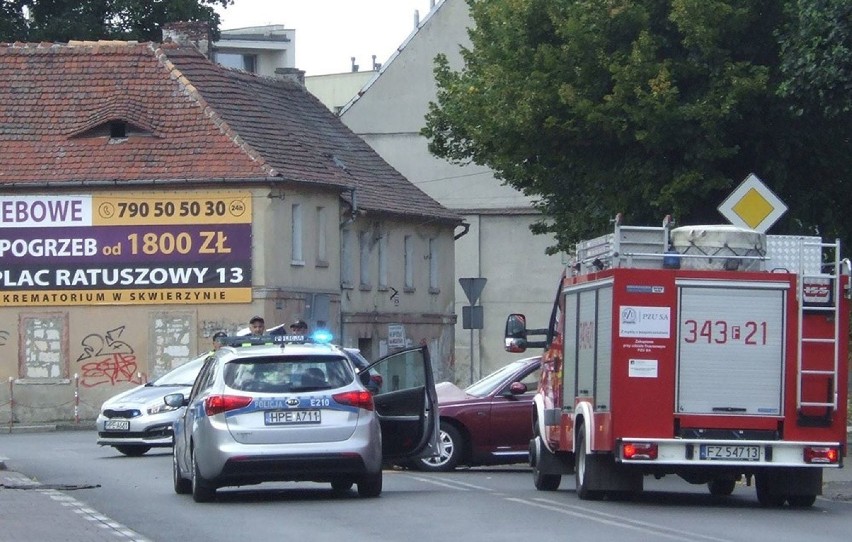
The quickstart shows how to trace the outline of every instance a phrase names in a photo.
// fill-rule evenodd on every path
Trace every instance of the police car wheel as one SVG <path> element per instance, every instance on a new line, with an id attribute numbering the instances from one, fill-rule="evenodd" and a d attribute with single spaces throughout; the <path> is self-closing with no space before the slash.
<path id="1" fill-rule="evenodd" d="M 200 473 L 197 463 L 197 454 L 193 450 L 192 461 L 192 472 L 191 487 L 193 499 L 194 501 L 200 503 L 214 501 L 216 489 L 205 480 Z"/>

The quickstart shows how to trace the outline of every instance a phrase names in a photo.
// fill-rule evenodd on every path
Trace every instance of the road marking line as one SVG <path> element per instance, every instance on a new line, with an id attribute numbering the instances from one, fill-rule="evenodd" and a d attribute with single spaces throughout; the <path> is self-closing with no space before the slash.
<path id="1" fill-rule="evenodd" d="M 454 484 L 445 483 L 429 478 L 425 478 L 414 476 L 409 476 L 412 478 L 419 481 L 424 482 L 443 487 L 460 490 L 461 491 L 468 491 L 468 489 Z"/>
<path id="2" fill-rule="evenodd" d="M 482 486 L 468 483 L 448 478 L 440 477 L 436 477 L 437 479 L 442 480 L 448 483 L 456 484 L 474 489 L 490 492 L 495 491 L 491 488 Z"/>
<path id="3" fill-rule="evenodd" d="M 661 526 L 641 521 L 628 519 L 621 516 L 596 511 L 581 507 L 569 505 L 559 502 L 546 499 L 536 499 L 532 501 L 516 498 L 507 498 L 506 500 L 544 509 L 608 525 L 641 532 L 672 539 L 692 542 L 697 538 L 719 542 L 728 542 L 728 539 L 718 538 Z"/>
<path id="4" fill-rule="evenodd" d="M 60 492 L 54 489 L 44 489 L 39 491 L 47 495 L 52 499 L 65 506 L 74 507 L 73 512 L 82 516 L 86 520 L 97 523 L 97 526 L 103 529 L 108 529 L 118 538 L 126 539 L 132 542 L 152 542 L 146 538 L 125 526 L 107 517 L 74 498 Z"/>

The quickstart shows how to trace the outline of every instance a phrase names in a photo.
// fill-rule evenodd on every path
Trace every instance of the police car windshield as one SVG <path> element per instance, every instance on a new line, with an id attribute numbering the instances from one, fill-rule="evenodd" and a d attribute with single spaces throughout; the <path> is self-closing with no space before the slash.
<path id="1" fill-rule="evenodd" d="M 323 356 L 286 357 L 276 356 L 232 360 L 226 365 L 224 371 L 225 384 L 235 390 L 254 392 L 279 393 L 311 391 L 338 388 L 353 382 L 354 376 L 347 360 L 341 357 Z"/>

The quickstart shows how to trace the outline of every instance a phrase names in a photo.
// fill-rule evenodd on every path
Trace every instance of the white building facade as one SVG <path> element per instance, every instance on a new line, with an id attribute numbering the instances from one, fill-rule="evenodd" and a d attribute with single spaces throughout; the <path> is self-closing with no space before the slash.
<path id="1" fill-rule="evenodd" d="M 433 74 L 433 60 L 438 53 L 444 53 L 456 70 L 463 66 L 459 46 L 469 46 L 466 29 L 472 24 L 465 0 L 445 0 L 440 2 L 422 19 L 409 37 L 382 67 L 378 74 L 340 113 L 343 122 L 364 139 L 380 156 L 419 188 L 448 208 L 462 215 L 470 230 L 456 241 L 455 278 L 487 278 L 480 300 L 484 313 L 484 328 L 472 332 L 462 327 L 462 309 L 469 301 L 456 280 L 455 313 L 459 316 L 455 336 L 456 382 L 463 384 L 489 373 L 516 357 L 504 351 L 502 339 L 506 315 L 513 312 L 525 313 L 532 327 L 544 327 L 549 317 L 559 276 L 564 267 L 562 256 L 547 256 L 544 251 L 555 242 L 551 237 L 531 234 L 529 226 L 540 217 L 527 197 L 496 179 L 489 169 L 475 165 L 455 166 L 428 153 L 427 140 L 419 134 L 430 101 L 435 101 L 436 89 Z"/>

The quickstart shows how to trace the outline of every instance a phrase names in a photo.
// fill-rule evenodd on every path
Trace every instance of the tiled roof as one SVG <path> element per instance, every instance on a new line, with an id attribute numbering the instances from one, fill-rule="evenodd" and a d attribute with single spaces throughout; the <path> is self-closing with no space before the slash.
<path id="1" fill-rule="evenodd" d="M 168 44 L 113 42 L 73 42 L 67 45 L 49 44 L 0 44 L 0 163 L 0 185 L 38 183 L 62 184 L 90 181 L 136 182 L 150 180 L 221 180 L 274 178 L 342 189 L 344 199 L 354 187 L 359 209 L 456 221 L 460 219 L 405 179 L 299 84 L 288 80 L 266 78 L 223 68 L 210 62 L 194 48 Z M 91 131 L 112 120 L 125 120 L 133 130 L 125 140 L 117 141 Z"/>
<path id="2" fill-rule="evenodd" d="M 266 177 L 268 168 L 235 145 L 203 114 L 198 102 L 157 59 L 151 44 L 129 44 L 125 41 L 73 45 L 36 44 L 0 46 L 0 149 L 0 184 L 37 182 L 120 181 L 155 179 L 184 179 Z M 111 120 L 126 120 L 151 134 L 117 142 L 105 137 L 86 137 L 85 132 Z"/>

